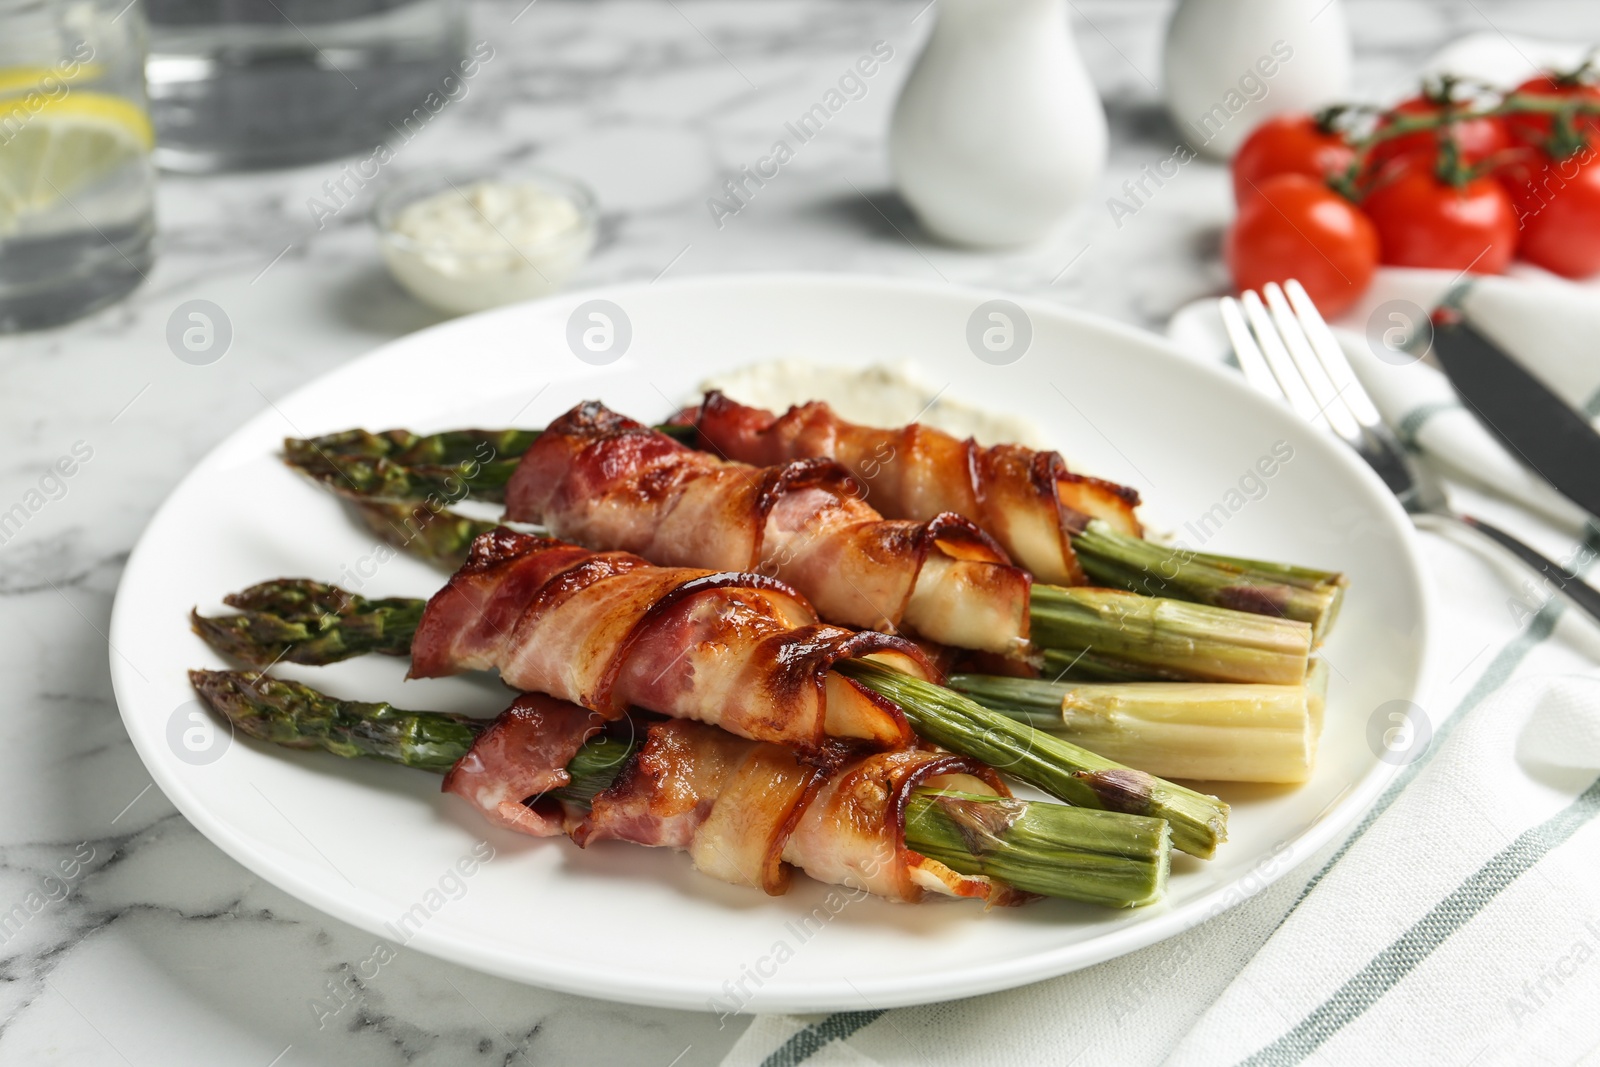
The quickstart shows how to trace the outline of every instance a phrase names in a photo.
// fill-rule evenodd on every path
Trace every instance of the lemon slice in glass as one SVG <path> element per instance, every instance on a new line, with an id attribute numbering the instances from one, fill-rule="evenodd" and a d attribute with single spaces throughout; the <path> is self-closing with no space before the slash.
<path id="1" fill-rule="evenodd" d="M 154 138 L 148 115 L 141 106 L 121 96 L 78 90 L 54 100 L 20 97 L 0 97 L 0 234 L 11 229 L 23 214 L 45 210 L 130 162 L 144 157 L 152 149 Z"/>

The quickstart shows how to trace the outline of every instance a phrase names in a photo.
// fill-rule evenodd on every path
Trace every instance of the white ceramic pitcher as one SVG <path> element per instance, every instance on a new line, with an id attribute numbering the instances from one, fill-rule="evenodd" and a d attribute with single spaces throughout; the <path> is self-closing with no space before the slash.
<path id="1" fill-rule="evenodd" d="M 1065 0 L 940 0 L 936 28 L 902 90 L 891 124 L 889 147 L 892 172 L 899 191 L 929 231 L 950 243 L 983 247 L 1013 247 L 1041 241 L 1090 194 L 1106 159 L 1107 133 L 1104 112 L 1072 40 Z"/>

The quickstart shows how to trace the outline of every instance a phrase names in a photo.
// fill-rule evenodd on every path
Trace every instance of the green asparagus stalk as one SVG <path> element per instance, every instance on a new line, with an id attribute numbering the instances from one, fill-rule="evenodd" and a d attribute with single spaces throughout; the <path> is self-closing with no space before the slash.
<path id="1" fill-rule="evenodd" d="M 1169 867 L 1170 827 L 1160 819 L 1032 801 L 922 788 L 913 792 L 906 813 L 907 846 L 964 874 L 983 875 L 1026 891 L 1117 907 L 1134 906 L 1155 902 L 1164 896 Z"/>
<path id="2" fill-rule="evenodd" d="M 1342 602 L 1346 579 L 1340 574 L 1291 565 L 1201 553 L 1161 544 L 1122 534 L 1100 520 L 1093 520 L 1071 540 L 1085 573 L 1097 583 L 1154 597 L 1172 597 L 1207 605 L 1310 623 L 1313 641 L 1319 644 L 1332 626 Z"/>
<path id="3" fill-rule="evenodd" d="M 191 612 L 191 626 L 209 645 L 226 656 L 253 667 L 265 667 L 281 661 L 306 665 L 323 665 L 370 653 L 406 656 L 427 601 L 418 599 L 394 598 L 370 600 L 337 587 L 305 579 L 283 579 L 262 583 L 224 598 L 224 604 L 240 609 L 239 614 L 210 617 Z"/>
<path id="4" fill-rule="evenodd" d="M 538 435 L 538 431 L 454 431 L 423 437 L 401 429 L 378 434 L 353 430 L 307 440 L 290 438 L 285 441 L 285 460 L 344 497 L 395 501 L 426 500 L 441 506 L 467 498 L 493 502 L 503 501 L 505 486 L 521 455 Z M 1195 552 L 1161 545 L 1121 533 L 1099 520 L 1090 520 L 1085 529 L 1069 534 L 1084 571 L 1096 582 L 1116 588 L 1310 623 L 1319 644 L 1335 619 L 1346 586 L 1343 575 L 1298 566 Z M 671 425 L 655 427 L 692 445 L 696 438 L 692 427 Z"/>
<path id="5" fill-rule="evenodd" d="M 285 461 L 340 494 L 356 498 L 398 502 L 422 500 L 451 503 L 467 498 L 503 503 L 505 487 L 523 455 L 541 433 L 535 430 L 457 430 L 422 437 L 402 428 L 375 434 L 358 428 L 309 439 L 285 438 Z M 660 426 L 655 429 L 684 439 L 694 436 L 692 426 Z"/>
<path id="6" fill-rule="evenodd" d="M 429 505 L 348 498 L 346 502 L 369 529 L 388 543 L 430 563 L 453 570 L 459 568 L 467 559 L 472 541 L 479 535 L 495 528 L 498 523 L 472 519 L 446 509 Z"/>
<path id="7" fill-rule="evenodd" d="M 1160 819 L 1071 808 L 1061 805 L 926 789 L 914 790 L 906 817 L 906 846 L 966 874 L 991 876 L 1022 891 L 1124 908 L 1153 902 L 1163 896 L 1170 866 L 1170 834 Z M 190 671 L 191 682 L 206 701 L 245 735 L 290 748 L 323 749 L 346 758 L 367 757 L 444 774 L 464 755 L 490 720 L 437 712 L 402 711 L 388 704 L 337 700 L 307 686 L 253 672 Z M 571 781 L 553 795 L 583 807 L 612 783 L 634 749 L 631 743 L 602 733 L 586 742 L 566 766 Z"/>
<path id="8" fill-rule="evenodd" d="M 1033 642 L 1057 653 L 1050 662 L 1070 664 L 1091 676 L 1109 680 L 1199 680 L 1294 685 L 1303 683 L 1311 650 L 1311 628 L 1307 623 L 1117 590 L 1036 585 L 1031 595 Z"/>
<path id="9" fill-rule="evenodd" d="M 501 456 L 515 460 L 521 456 L 539 435 L 539 431 L 510 429 L 486 431 L 473 429 L 449 431 L 423 436 L 404 429 L 390 430 L 375 434 L 360 428 L 307 439 L 289 438 L 284 445 L 292 463 L 303 457 L 347 457 L 382 458 L 410 466 L 447 466 L 473 461 L 486 462 Z"/>
<path id="10" fill-rule="evenodd" d="M 1311 776 L 1319 734 L 1326 673 L 1318 669 L 1303 686 L 1189 683 L 1084 684 L 970 674 L 952 675 L 948 684 L 981 704 L 1062 737 L 1100 755 L 1167 778 L 1300 784 Z"/>
<path id="11" fill-rule="evenodd" d="M 1179 670 L 1132 663 L 1109 656 L 1099 655 L 1085 648 L 1076 652 L 1045 648 L 1042 653 L 1043 676 L 1058 681 L 1136 682 L 1188 680 L 1188 675 Z"/>
<path id="12" fill-rule="evenodd" d="M 1163 818 L 1171 825 L 1174 848 L 1207 859 L 1226 836 L 1228 806 L 1218 799 L 1128 767 L 980 705 L 961 693 L 863 661 L 846 661 L 833 668 L 900 706 L 917 734 L 950 750 L 975 757 L 1072 805 Z"/>
<path id="13" fill-rule="evenodd" d="M 208 704 L 231 723 L 236 731 L 265 742 L 293 748 L 322 749 L 345 758 L 366 757 L 444 774 L 465 754 L 490 721 L 450 713 L 404 711 L 384 702 L 343 701 L 328 696 L 308 686 L 253 671 L 219 671 L 197 670 L 188 672 L 192 685 Z"/>
<path id="14" fill-rule="evenodd" d="M 406 430 L 392 430 L 376 434 L 358 429 L 307 439 L 288 438 L 285 442 L 285 461 L 339 492 L 365 498 L 404 501 L 440 497 L 454 503 L 470 494 L 480 500 L 503 500 L 504 487 L 519 459 L 537 437 L 538 431 L 510 430 L 490 431 L 468 430 L 453 431 L 421 437 Z"/>

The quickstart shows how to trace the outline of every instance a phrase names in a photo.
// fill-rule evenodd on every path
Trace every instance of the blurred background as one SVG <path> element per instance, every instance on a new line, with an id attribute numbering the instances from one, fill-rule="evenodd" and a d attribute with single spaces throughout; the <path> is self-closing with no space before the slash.
<path id="1" fill-rule="evenodd" d="M 1047 293 L 1133 321 L 1157 325 L 1189 298 L 1228 287 L 1219 237 L 1235 213 L 1223 164 L 1203 156 L 1157 186 L 1143 176 L 1206 133 L 1169 115 L 1169 99 L 1200 117 L 1276 38 L 1300 45 L 1208 152 L 1225 154 L 1266 114 L 1345 99 L 1387 103 L 1416 93 L 1422 72 L 1439 49 L 1468 35 L 1583 40 L 1583 23 L 1600 17 L 1586 4 L 1429 0 L 1187 4 L 1191 24 L 1164 49 L 1172 2 L 1006 3 L 1006 19 L 1068 21 L 1059 66 L 1080 63 L 1093 97 L 1036 123 L 1026 146 L 980 142 L 905 149 L 909 176 L 891 173 L 890 133 L 897 100 L 937 21 L 972 17 L 958 5 L 662 2 L 626 3 L 291 0 L 6 0 L 0 88 L 11 109 L 0 165 L 9 194 L 0 214 L 0 319 L 12 331 L 42 327 L 140 288 L 104 322 L 156 315 L 200 289 L 229 316 L 239 345 L 274 345 L 315 324 L 320 354 L 300 353 L 315 368 L 352 331 L 370 340 L 408 331 L 437 317 L 388 279 L 371 214 L 380 195 L 409 176 L 447 164 L 459 174 L 493 177 L 530 165 L 587 184 L 598 203 L 597 243 L 570 285 L 712 270 L 819 269 L 918 274 Z M 1057 225 L 1031 227 L 1018 251 L 952 251 L 943 228 L 907 207 L 905 188 L 935 199 L 917 172 L 942 170 L 941 146 L 960 155 L 996 154 L 991 170 L 1007 172 L 1011 154 L 1065 154 L 1057 172 L 1071 208 Z M 963 100 L 964 55 L 932 71 L 913 106 L 961 121 L 939 91 Z M 794 156 L 736 205 L 725 183 L 769 156 L 776 140 L 791 141 Z M 844 78 L 851 81 L 825 126 L 803 143 L 787 130 Z M 1072 91 L 1057 84 L 1013 85 L 976 108 L 1012 108 Z M 1006 54 L 1008 42 L 973 40 L 971 63 Z M 852 73 L 878 42 L 884 55 L 870 77 Z M 159 168 L 148 212 L 140 158 Z M 48 98 L 40 109 L 18 99 L 31 88 Z M 1214 41 L 1249 37 L 1222 55 Z M 255 330 L 259 311 L 275 328 Z"/>

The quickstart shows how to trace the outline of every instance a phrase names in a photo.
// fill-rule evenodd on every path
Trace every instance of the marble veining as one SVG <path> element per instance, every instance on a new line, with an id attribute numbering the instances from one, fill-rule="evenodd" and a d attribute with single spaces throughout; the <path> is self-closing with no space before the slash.
<path id="1" fill-rule="evenodd" d="M 347 160 L 290 170 L 204 179 L 165 177 L 160 190 L 160 255 L 149 280 L 124 303 L 61 330 L 0 340 L 0 512 L 26 497 L 49 465 L 82 441 L 94 454 L 0 546 L 0 676 L 7 680 L 0 738 L 7 773 L 0 780 L 0 1064 L 304 1064 L 610 1063 L 684 1066 L 717 1062 L 741 1029 L 706 1015 L 634 1008 L 543 991 L 488 977 L 405 950 L 373 969 L 374 940 L 259 881 L 196 832 L 153 786 L 124 733 L 110 691 L 105 633 L 113 593 L 128 553 L 156 505 L 205 451 L 275 397 L 385 341 L 438 321 L 387 279 L 365 214 L 380 177 L 318 215 Z M 931 244 L 890 192 L 881 139 L 895 95 L 929 26 L 925 0 L 671 0 L 482 0 L 472 5 L 473 37 L 495 50 L 468 92 L 398 150 L 386 170 L 533 162 L 578 175 L 595 186 L 604 210 L 600 244 L 576 285 L 720 271 L 803 269 L 865 271 L 999 286 L 1158 328 L 1175 308 L 1226 283 L 1216 256 L 1219 229 L 1232 212 L 1224 171 L 1196 161 L 1118 226 L 1103 204 L 1140 166 L 1169 156 L 1178 136 L 1156 104 L 1159 38 L 1169 5 L 1159 0 L 1074 0 L 1073 29 L 1111 120 L 1112 151 L 1100 194 L 1059 238 L 1042 248 L 991 257 Z M 1357 0 L 1348 6 L 1358 37 L 1357 86 L 1375 97 L 1398 89 L 1426 56 L 1461 33 L 1488 28 L 1535 33 L 1566 24 L 1575 4 L 1502 0 Z M 768 151 L 785 126 L 877 40 L 894 50 L 861 98 L 850 103 L 747 205 L 718 224 L 707 204 L 728 176 Z M 222 306 L 235 331 L 230 353 L 209 367 L 183 364 L 166 348 L 165 326 L 176 305 L 199 297 Z"/>

